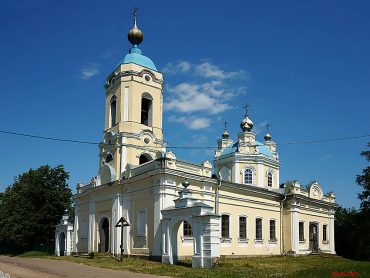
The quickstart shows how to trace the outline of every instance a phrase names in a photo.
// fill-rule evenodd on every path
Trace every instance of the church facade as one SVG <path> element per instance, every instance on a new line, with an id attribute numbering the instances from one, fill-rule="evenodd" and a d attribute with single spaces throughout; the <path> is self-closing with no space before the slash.
<path id="1" fill-rule="evenodd" d="M 263 142 L 257 141 L 252 122 L 247 112 L 240 125 L 241 129 L 236 140 L 231 140 L 226 128 L 218 141 L 213 163 L 206 161 L 199 165 L 178 159 L 173 152 L 167 151 L 162 129 L 163 101 L 163 75 L 157 69 L 152 60 L 144 56 L 139 46 L 143 39 L 142 31 L 137 27 L 135 15 L 134 26 L 127 36 L 133 47 L 106 79 L 105 126 L 103 140 L 99 147 L 99 173 L 87 184 L 78 183 L 75 196 L 75 215 L 73 234 L 70 238 L 72 252 L 80 253 L 95 252 L 110 252 L 114 254 L 149 256 L 165 263 L 174 263 L 184 257 L 192 257 L 193 267 L 210 267 L 222 256 L 280 255 L 285 254 L 299 255 L 314 252 L 335 253 L 334 238 L 334 219 L 335 193 L 324 194 L 323 187 L 315 181 L 304 187 L 297 180 L 280 184 L 279 175 L 280 164 L 276 144 L 267 130 Z M 124 218 L 130 226 L 116 227 L 118 222 Z"/>

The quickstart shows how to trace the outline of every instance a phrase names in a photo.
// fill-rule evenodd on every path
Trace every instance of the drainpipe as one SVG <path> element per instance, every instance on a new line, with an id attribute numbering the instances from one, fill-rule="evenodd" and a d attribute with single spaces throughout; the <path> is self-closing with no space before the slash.
<path id="1" fill-rule="evenodd" d="M 281 242 L 280 244 L 281 252 L 283 256 L 285 255 L 284 248 L 284 228 L 283 211 L 283 204 L 287 197 L 287 194 L 284 194 L 284 199 L 281 200 L 280 205 L 280 214 L 281 230 Z"/>
<path id="2" fill-rule="evenodd" d="M 218 178 L 218 182 L 219 182 L 216 188 L 216 194 L 215 199 L 216 197 L 215 204 L 215 214 L 218 215 L 219 213 L 219 189 L 221 186 L 221 180 L 222 179 Z"/>

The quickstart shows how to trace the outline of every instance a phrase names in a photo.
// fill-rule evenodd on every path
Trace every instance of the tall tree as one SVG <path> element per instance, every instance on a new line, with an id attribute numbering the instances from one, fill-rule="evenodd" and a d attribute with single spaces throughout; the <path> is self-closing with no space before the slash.
<path id="1" fill-rule="evenodd" d="M 335 242 L 337 254 L 345 257 L 357 259 L 365 259 L 370 260 L 370 232 L 369 234 L 370 226 L 370 168 L 369 166 L 362 170 L 362 175 L 357 175 L 356 182 L 363 187 L 363 191 L 358 196 L 361 201 L 361 205 L 359 210 L 353 209 L 347 209 L 339 206 L 336 210 L 335 235 Z M 360 154 L 370 162 L 370 151 L 364 151 Z M 370 143 L 368 143 L 368 147 L 370 147 Z"/>
<path id="2" fill-rule="evenodd" d="M 67 184 L 68 174 L 61 165 L 54 168 L 44 165 L 35 170 L 31 169 L 15 178 L 13 185 L 7 187 L 1 198 L 0 215 L 0 245 L 8 246 L 13 251 L 19 251 L 31 249 L 36 245 L 43 244 L 49 244 L 53 241 L 55 226 L 60 221 L 65 209 L 71 209 L 71 191 Z"/>
<path id="3" fill-rule="evenodd" d="M 363 187 L 363 190 L 358 196 L 361 201 L 361 211 L 369 213 L 370 211 L 370 166 L 368 166 L 362 171 L 362 175 L 357 175 L 356 181 L 359 185 Z M 370 162 L 370 150 L 366 151 L 361 152 L 361 156 L 365 157 L 368 162 Z M 370 143 L 368 143 L 368 147 L 370 147 Z"/>

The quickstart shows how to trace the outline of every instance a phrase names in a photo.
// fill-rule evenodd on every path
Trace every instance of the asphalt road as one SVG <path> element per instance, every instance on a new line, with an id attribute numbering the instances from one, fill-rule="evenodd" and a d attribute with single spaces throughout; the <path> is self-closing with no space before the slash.
<path id="1" fill-rule="evenodd" d="M 163 278 L 163 276 L 159 276 L 135 273 L 124 271 L 111 270 L 79 264 L 62 260 L 56 260 L 33 258 L 10 257 L 4 256 L 0 256 L 0 275 L 1 277 L 1 272 L 10 274 L 10 278 L 59 278 L 63 277 L 72 278 L 78 278 L 82 277 L 97 278 L 151 278 L 159 277 Z"/>

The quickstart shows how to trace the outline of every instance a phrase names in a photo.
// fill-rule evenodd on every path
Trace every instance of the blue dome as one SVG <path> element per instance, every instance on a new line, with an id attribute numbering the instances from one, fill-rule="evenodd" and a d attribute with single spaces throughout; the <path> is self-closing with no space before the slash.
<path id="1" fill-rule="evenodd" d="M 273 156 L 272 152 L 271 151 L 266 145 L 261 143 L 257 141 L 256 140 L 254 145 L 257 146 L 258 149 L 260 154 L 262 154 L 272 158 Z M 238 152 L 238 147 L 239 149 L 238 142 L 235 142 L 234 144 L 227 147 L 221 152 L 221 155 L 224 155 L 232 153 Z"/>
<path id="2" fill-rule="evenodd" d="M 129 52 L 125 57 L 125 58 L 121 60 L 119 64 L 127 64 L 132 63 L 157 71 L 157 69 L 152 60 L 149 58 L 143 55 L 141 49 L 136 46 L 132 47 Z"/>
<path id="3" fill-rule="evenodd" d="M 260 153 L 265 155 L 269 157 L 273 157 L 273 155 L 271 151 L 266 145 L 261 143 L 257 141 L 255 141 L 255 145 L 258 146 L 258 149 Z"/>

